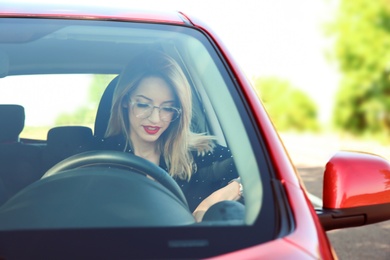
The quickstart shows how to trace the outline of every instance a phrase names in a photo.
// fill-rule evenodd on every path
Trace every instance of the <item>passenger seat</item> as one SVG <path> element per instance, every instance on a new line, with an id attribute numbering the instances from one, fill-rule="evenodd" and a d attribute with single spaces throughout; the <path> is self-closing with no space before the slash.
<path id="1" fill-rule="evenodd" d="M 45 148 L 43 156 L 44 171 L 46 171 L 59 162 L 70 156 L 86 151 L 91 150 L 93 139 L 92 129 L 87 127 L 81 126 L 62 126 L 60 127 L 56 127 L 49 130 L 47 138 L 47 145 Z"/>
<path id="2" fill-rule="evenodd" d="M 19 136 L 24 127 L 25 115 L 23 106 L 15 105 L 1 104 L 0 107 L 0 205 L 26 186 L 40 178 L 43 174 L 41 166 L 42 147 L 36 146 L 32 144 L 25 144 L 21 142 Z"/>

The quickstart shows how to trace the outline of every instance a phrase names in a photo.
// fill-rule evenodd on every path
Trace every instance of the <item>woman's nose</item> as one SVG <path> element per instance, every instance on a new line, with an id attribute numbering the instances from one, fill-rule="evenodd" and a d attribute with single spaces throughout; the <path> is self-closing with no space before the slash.
<path id="1" fill-rule="evenodd" d="M 148 118 L 151 122 L 156 123 L 160 121 L 159 109 L 156 107 L 154 107 L 152 111 L 152 112 Z"/>

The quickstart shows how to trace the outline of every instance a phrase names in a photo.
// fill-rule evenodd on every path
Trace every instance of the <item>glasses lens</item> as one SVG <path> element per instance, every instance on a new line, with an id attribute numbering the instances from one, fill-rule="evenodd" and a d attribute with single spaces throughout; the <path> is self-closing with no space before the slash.
<path id="1" fill-rule="evenodd" d="M 157 108 L 159 111 L 159 115 L 161 120 L 165 122 L 171 122 L 179 118 L 180 114 L 180 109 L 173 107 L 167 106 L 157 107 L 150 104 L 144 103 L 135 102 L 131 102 L 134 115 L 138 118 L 148 118 L 153 112 L 154 108 Z"/>
<path id="2" fill-rule="evenodd" d="M 160 118 L 162 121 L 169 122 L 176 120 L 179 116 L 180 115 L 180 111 L 177 108 L 173 107 L 164 106 L 159 108 Z"/>
<path id="3" fill-rule="evenodd" d="M 150 116 L 153 110 L 153 106 L 149 104 L 145 103 L 141 103 L 136 102 L 132 103 L 133 107 L 132 105 L 134 115 L 138 118 L 146 118 Z"/>

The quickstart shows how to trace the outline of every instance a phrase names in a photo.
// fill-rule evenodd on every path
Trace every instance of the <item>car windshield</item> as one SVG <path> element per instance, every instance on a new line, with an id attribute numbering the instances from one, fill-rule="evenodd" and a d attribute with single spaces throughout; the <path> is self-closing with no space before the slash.
<path id="1" fill-rule="evenodd" d="M 0 43 L 0 75 L 1 157 L 0 230 L 30 230 L 53 229 L 173 227 L 174 233 L 179 228 L 210 230 L 223 226 L 228 230 L 242 228 L 243 232 L 251 232 L 244 228 L 258 224 L 258 238 L 246 238 L 237 243 L 255 243 L 248 240 L 266 241 L 275 233 L 275 211 L 270 189 L 270 177 L 260 135 L 244 97 L 227 62 L 207 35 L 188 25 L 90 20 L 1 18 Z M 206 149 L 193 149 L 192 157 L 196 165 L 191 177 L 169 173 L 184 192 L 185 200 L 176 194 L 176 188 L 170 183 L 161 186 L 166 180 L 137 167 L 153 167 L 146 162 L 136 160 L 129 166 L 121 154 L 131 155 L 138 152 L 137 143 L 147 133 L 149 138 L 168 125 L 172 128 L 184 120 L 190 114 L 190 133 L 197 137 L 212 136 L 213 153 Z M 114 88 L 123 85 L 127 75 L 135 74 L 139 66 L 132 64 L 132 69 L 125 70 L 135 60 L 142 63 L 137 57 L 144 53 L 161 53 L 173 59 L 179 66 L 190 88 L 191 98 L 182 103 L 181 93 L 172 93 L 166 98 L 161 90 L 138 92 L 156 84 L 156 78 L 165 79 L 169 86 L 174 84 L 159 74 L 150 74 L 148 84 L 139 78 L 125 83 L 124 88 L 134 83 L 139 88 L 125 96 L 116 108 L 116 97 L 122 93 Z M 192 214 L 202 200 L 210 194 L 201 190 L 214 191 L 238 178 L 243 189 L 241 198 L 232 207 L 238 217 L 227 219 L 211 216 L 219 212 L 205 214 L 203 221 L 197 222 L 192 219 Z M 161 152 L 159 169 L 170 171 L 175 163 Z M 117 111 L 127 111 L 122 128 L 113 127 Z M 132 121 L 141 123 L 143 132 L 129 142 L 125 133 L 138 133 L 138 128 L 132 126 Z M 197 158 L 203 158 L 201 153 L 210 154 L 216 160 L 205 167 Z M 114 135 L 122 139 L 102 148 L 102 142 L 109 142 Z M 159 116 L 162 122 L 160 126 L 149 121 Z M 182 247 L 180 240 L 174 240 L 172 247 Z M 123 145 L 119 150 L 111 147 Z M 224 211 L 230 206 L 222 204 Z M 149 120 L 147 127 L 142 120 Z M 192 113 L 184 112 L 190 108 Z"/>

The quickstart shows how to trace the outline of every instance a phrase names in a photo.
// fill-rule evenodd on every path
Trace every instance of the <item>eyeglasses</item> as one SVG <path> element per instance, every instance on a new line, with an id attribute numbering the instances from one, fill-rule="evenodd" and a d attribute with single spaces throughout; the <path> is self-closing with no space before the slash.
<path id="1" fill-rule="evenodd" d="M 155 106 L 147 103 L 137 102 L 131 102 L 130 100 L 131 107 L 134 114 L 137 118 L 142 118 L 142 119 L 150 117 L 153 112 L 155 108 L 159 110 L 159 114 L 160 120 L 166 122 L 170 122 L 174 121 L 180 117 L 181 113 L 181 109 L 175 107 L 169 106 Z"/>

